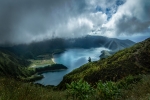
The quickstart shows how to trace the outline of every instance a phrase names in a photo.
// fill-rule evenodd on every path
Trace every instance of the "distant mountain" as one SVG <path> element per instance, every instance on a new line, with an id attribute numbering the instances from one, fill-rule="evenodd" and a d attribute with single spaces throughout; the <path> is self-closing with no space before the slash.
<path id="1" fill-rule="evenodd" d="M 37 57 L 38 55 L 47 54 L 51 54 L 58 51 L 62 51 L 66 49 L 73 48 L 84 48 L 86 49 L 98 47 L 104 47 L 114 51 L 117 51 L 131 46 L 136 43 L 132 42 L 134 41 L 126 40 L 121 40 L 113 38 L 109 38 L 101 36 L 93 36 L 89 35 L 84 37 L 79 38 L 65 39 L 61 38 L 57 38 L 43 41 L 39 42 L 35 42 L 30 44 L 23 44 L 17 45 L 10 47 L 0 47 L 7 50 L 8 50 L 13 53 L 20 57 L 28 59 L 33 59 Z"/>
<path id="2" fill-rule="evenodd" d="M 129 47 L 135 44 L 133 41 L 127 39 L 125 40 L 121 40 L 113 38 L 110 38 L 112 39 L 108 39 L 110 40 L 108 41 L 104 44 L 104 48 L 105 47 L 111 50 L 116 51 L 121 50 L 125 48 Z"/>
<path id="3" fill-rule="evenodd" d="M 74 70 L 70 73 L 64 76 L 63 80 L 62 81 L 59 85 L 60 89 L 64 87 L 66 83 L 70 83 L 73 81 L 80 80 L 78 79 L 83 79 L 89 83 L 93 85 L 94 85 L 100 80 L 104 81 L 102 82 L 109 81 L 116 81 L 120 80 L 129 75 L 130 75 L 149 74 L 150 72 L 150 38 L 142 42 L 138 43 L 133 46 L 129 48 L 124 49 L 117 52 L 113 55 L 107 58 L 99 60 L 94 62 L 88 63 Z M 109 55 L 109 53 L 105 52 L 105 53 Z"/>
<path id="4" fill-rule="evenodd" d="M 114 38 L 109 38 L 101 36 L 93 36 L 89 35 L 84 37 L 71 39 L 66 40 L 66 46 L 69 48 L 88 48 L 99 47 L 103 47 L 108 48 L 108 49 L 117 51 L 131 46 L 135 44 L 136 43 L 130 40 L 121 40 Z"/>

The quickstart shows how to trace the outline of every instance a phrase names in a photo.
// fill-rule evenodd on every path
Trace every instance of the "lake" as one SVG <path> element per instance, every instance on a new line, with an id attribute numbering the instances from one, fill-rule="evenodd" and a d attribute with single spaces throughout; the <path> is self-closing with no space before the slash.
<path id="1" fill-rule="evenodd" d="M 45 85 L 53 85 L 57 86 L 62 80 L 64 75 L 65 75 L 75 69 L 79 67 L 84 64 L 88 63 L 88 58 L 91 57 L 91 60 L 94 61 L 101 59 L 99 57 L 101 53 L 102 50 L 109 50 L 105 48 L 100 47 L 102 48 L 98 48 L 84 49 L 69 49 L 64 52 L 60 54 L 54 55 L 54 60 L 56 63 L 66 65 L 64 66 L 68 67 L 68 69 L 63 71 L 57 72 L 51 72 L 43 73 L 44 78 L 35 82 L 35 83 L 39 83 Z"/>

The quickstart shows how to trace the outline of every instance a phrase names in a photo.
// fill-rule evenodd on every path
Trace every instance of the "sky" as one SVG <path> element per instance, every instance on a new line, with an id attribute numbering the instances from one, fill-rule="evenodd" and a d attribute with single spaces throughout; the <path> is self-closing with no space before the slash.
<path id="1" fill-rule="evenodd" d="M 82 37 L 88 35 L 97 35 L 111 37 L 111 38 L 130 39 L 136 42 L 141 41 L 150 36 L 150 0 L 0 0 L 0 44 L 7 44 L 11 43 L 12 44 L 29 43 L 33 41 L 41 41 L 45 39 L 49 39 L 57 37 L 66 38 L 73 38 Z"/>

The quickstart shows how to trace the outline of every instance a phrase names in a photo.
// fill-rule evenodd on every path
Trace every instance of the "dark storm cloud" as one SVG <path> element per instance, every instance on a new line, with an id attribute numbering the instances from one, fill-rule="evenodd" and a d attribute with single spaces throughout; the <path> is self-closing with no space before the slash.
<path id="1" fill-rule="evenodd" d="M 148 28 L 150 25 L 150 21 L 143 22 L 134 17 L 129 18 L 128 16 L 125 16 L 123 17 L 119 20 L 118 21 L 116 24 L 117 30 L 116 28 L 117 33 L 120 33 L 118 34 L 123 33 L 130 34 L 139 33 L 145 31 L 147 28 L 148 30 Z"/>
<path id="2" fill-rule="evenodd" d="M 1 0 L 0 3 L 0 43 L 9 42 L 22 42 L 31 41 L 36 39 L 36 37 L 39 37 L 44 38 L 44 36 L 48 30 L 54 31 L 57 30 L 57 25 L 62 25 L 67 22 L 68 19 L 73 16 L 74 17 L 83 12 L 84 10 L 85 4 L 84 0 L 77 2 L 74 0 Z"/>
<path id="3" fill-rule="evenodd" d="M 148 33 L 150 30 L 150 0 L 136 0 L 136 2 L 133 0 L 0 0 L 0 44 L 9 43 L 16 44 L 25 43 L 29 43 L 33 41 L 40 41 L 44 39 L 56 37 L 61 37 L 65 38 L 68 37 L 77 37 L 84 36 L 88 34 L 95 34 L 112 37 L 116 37 L 119 35 L 128 35 L 140 33 Z"/>

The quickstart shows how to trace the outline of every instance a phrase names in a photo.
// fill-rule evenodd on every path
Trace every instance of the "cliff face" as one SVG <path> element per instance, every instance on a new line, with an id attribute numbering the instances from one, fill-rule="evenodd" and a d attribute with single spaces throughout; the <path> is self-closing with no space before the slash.
<path id="1" fill-rule="evenodd" d="M 62 81 L 59 85 L 60 88 L 64 88 L 65 87 L 65 83 L 70 83 L 73 81 L 78 80 L 82 78 L 89 83 L 94 85 L 94 84 L 100 80 L 105 81 L 117 81 L 129 75 L 133 75 L 144 74 L 150 73 L 150 38 L 142 42 L 138 43 L 133 46 L 132 47 L 121 50 L 113 55 L 107 58 L 94 62 L 89 63 L 84 65 L 73 71 L 65 76 L 64 77 Z"/>

